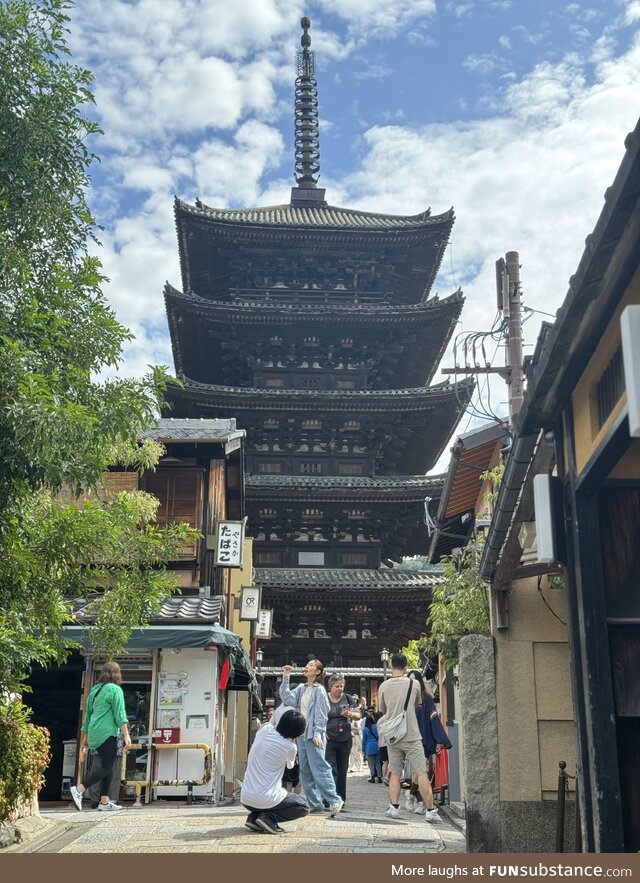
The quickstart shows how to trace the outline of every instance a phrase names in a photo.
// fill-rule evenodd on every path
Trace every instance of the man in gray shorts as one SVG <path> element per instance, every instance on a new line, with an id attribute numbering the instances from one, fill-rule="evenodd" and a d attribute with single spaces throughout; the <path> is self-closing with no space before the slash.
<path id="1" fill-rule="evenodd" d="M 407 732 L 404 738 L 392 745 L 387 741 L 389 760 L 389 790 L 390 804 L 386 814 L 392 818 L 397 818 L 400 814 L 399 804 L 401 785 L 401 777 L 405 760 L 410 762 L 412 773 L 417 775 L 420 794 L 426 808 L 425 819 L 435 824 L 442 821 L 434 806 L 433 795 L 428 776 L 426 762 L 421 736 L 416 717 L 416 708 L 421 705 L 422 698 L 418 681 L 410 681 L 404 676 L 408 661 L 404 654 L 396 653 L 391 658 L 392 676 L 378 688 L 378 707 L 388 720 L 402 713 L 410 685 L 412 690 L 407 708 Z"/>

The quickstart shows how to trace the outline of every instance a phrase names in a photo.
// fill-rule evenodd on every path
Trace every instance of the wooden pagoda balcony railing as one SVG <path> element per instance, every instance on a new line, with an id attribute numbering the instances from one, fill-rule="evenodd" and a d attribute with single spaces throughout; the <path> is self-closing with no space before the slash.
<path id="1" fill-rule="evenodd" d="M 239 302 L 255 304 L 264 303 L 300 305 L 310 305 L 324 304 L 331 305 L 360 304 L 383 305 L 391 303 L 387 292 L 361 291 L 355 291 L 347 289 L 313 289 L 297 290 L 286 288 L 271 288 L 262 290 L 242 288 L 232 290 L 232 299 Z"/>

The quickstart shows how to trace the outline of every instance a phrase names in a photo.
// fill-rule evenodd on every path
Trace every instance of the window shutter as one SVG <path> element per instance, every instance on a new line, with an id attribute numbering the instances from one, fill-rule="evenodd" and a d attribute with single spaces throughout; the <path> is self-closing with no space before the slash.
<path id="1" fill-rule="evenodd" d="M 160 503 L 156 518 L 157 525 L 163 526 L 173 523 L 185 523 L 202 532 L 203 480 L 202 471 L 187 469 L 160 469 L 156 472 L 145 475 L 145 490 L 159 499 Z M 197 557 L 197 542 L 185 545 L 179 555 L 180 559 L 193 559 Z"/>

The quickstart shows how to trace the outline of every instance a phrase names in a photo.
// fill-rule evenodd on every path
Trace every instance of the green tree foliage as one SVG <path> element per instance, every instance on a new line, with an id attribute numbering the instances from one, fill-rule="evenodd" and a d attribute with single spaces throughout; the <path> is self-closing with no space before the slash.
<path id="1" fill-rule="evenodd" d="M 164 368 L 153 369 L 145 379 L 123 379 L 116 374 L 129 333 L 116 319 L 103 296 L 101 264 L 89 253 L 98 232 L 86 200 L 90 166 L 96 159 L 89 146 L 100 130 L 87 115 L 92 105 L 91 74 L 71 62 L 67 45 L 68 0 L 5 0 L 0 6 L 0 558 L 0 690 L 17 686 L 33 660 L 44 664 L 63 657 L 70 644 L 60 639 L 60 629 L 71 615 L 70 596 L 100 597 L 97 632 L 99 646 L 110 655 L 121 647 L 131 627 L 141 625 L 174 586 L 162 567 L 191 535 L 185 525 L 161 530 L 152 524 L 153 503 L 145 494 L 121 495 L 100 503 L 100 494 L 77 506 L 74 495 L 98 490 L 104 470 L 116 462 L 138 469 L 152 466 L 160 449 L 148 444 L 139 450 L 136 439 L 158 412 L 168 377 Z M 60 494 L 71 488 L 71 499 Z"/>
<path id="2" fill-rule="evenodd" d="M 490 635 L 489 592 L 479 573 L 479 567 L 484 539 L 477 538 L 465 547 L 455 556 L 442 559 L 443 583 L 433 588 L 428 622 L 430 627 L 429 650 L 430 655 L 443 654 L 448 668 L 454 668 L 458 663 L 458 641 L 467 634 Z"/>

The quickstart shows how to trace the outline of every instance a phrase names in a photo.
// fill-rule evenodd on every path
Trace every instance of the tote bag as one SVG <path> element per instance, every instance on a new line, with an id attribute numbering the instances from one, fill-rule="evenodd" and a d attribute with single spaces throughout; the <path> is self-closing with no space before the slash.
<path id="1" fill-rule="evenodd" d="M 387 745 L 394 745 L 404 739 L 407 733 L 407 709 L 413 685 L 413 683 L 410 679 L 408 691 L 403 710 L 400 714 L 385 720 L 380 728 Z"/>

